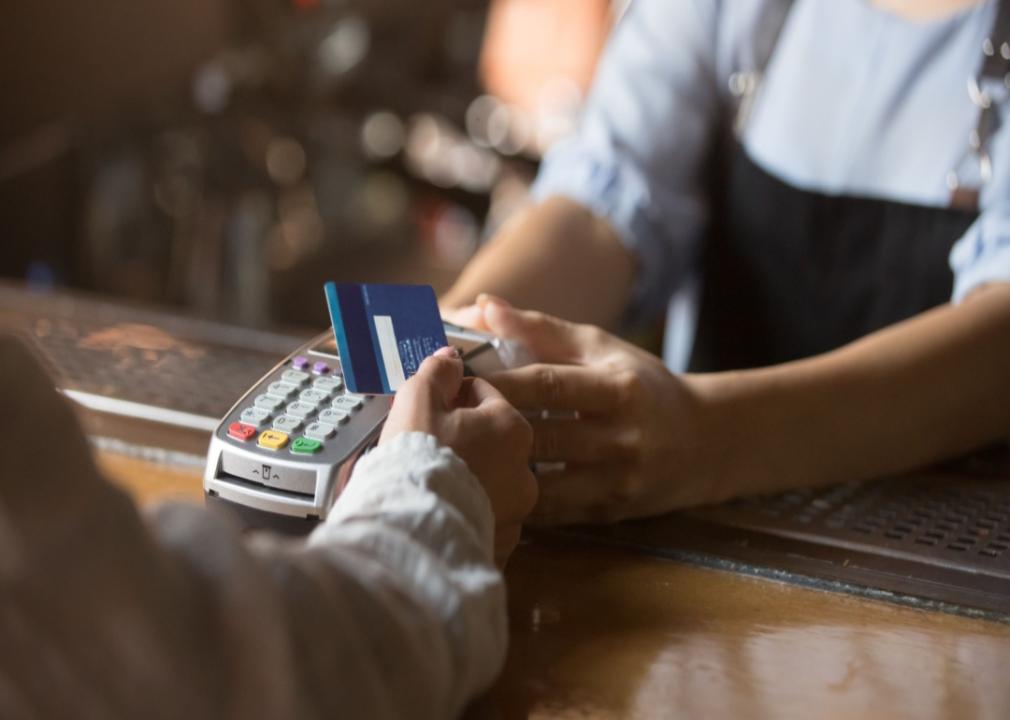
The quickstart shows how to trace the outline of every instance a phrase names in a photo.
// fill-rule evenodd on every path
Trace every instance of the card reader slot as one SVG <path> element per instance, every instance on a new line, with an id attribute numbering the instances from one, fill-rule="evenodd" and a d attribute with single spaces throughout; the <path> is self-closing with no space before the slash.
<path id="1" fill-rule="evenodd" d="M 283 490 L 234 475 L 223 470 L 219 470 L 216 475 L 215 479 L 231 483 L 249 489 L 254 489 L 259 492 L 271 494 L 281 498 L 295 498 L 312 500 L 315 496 L 310 493 L 303 493 L 295 491 Z"/>
<path id="2" fill-rule="evenodd" d="M 320 518 L 316 515 L 308 515 L 301 517 L 282 515 L 268 512 L 230 502 L 220 497 L 215 492 L 211 491 L 207 495 L 206 500 L 207 506 L 213 511 L 228 515 L 238 520 L 240 526 L 250 529 L 255 528 L 268 528 L 273 531 L 294 536 L 305 536 L 319 524 Z"/>

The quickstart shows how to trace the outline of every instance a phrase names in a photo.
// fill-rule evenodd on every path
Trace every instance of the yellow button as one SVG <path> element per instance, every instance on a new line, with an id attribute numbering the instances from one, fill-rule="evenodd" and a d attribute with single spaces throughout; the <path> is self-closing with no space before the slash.
<path id="1" fill-rule="evenodd" d="M 289 436 L 285 433 L 273 429 L 264 431 L 259 435 L 258 444 L 261 447 L 272 450 L 280 450 L 288 444 Z"/>

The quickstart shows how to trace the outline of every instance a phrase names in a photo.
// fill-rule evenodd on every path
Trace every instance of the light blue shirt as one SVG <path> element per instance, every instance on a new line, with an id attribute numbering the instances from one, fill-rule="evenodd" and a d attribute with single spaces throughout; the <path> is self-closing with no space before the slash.
<path id="1" fill-rule="evenodd" d="M 634 0 L 614 32 L 602 60 L 577 135 L 551 149 L 533 189 L 534 199 L 559 194 L 575 199 L 609 221 L 637 258 L 638 275 L 632 300 L 634 313 L 656 312 L 669 302 L 665 356 L 670 367 L 682 370 L 688 357 L 696 313 L 698 257 L 709 210 L 704 173 L 714 135 L 734 105 L 729 90 L 730 75 L 756 67 L 763 13 L 783 0 Z M 997 9 L 996 0 L 990 0 L 936 21 L 910 21 L 872 6 L 867 0 L 795 0 L 768 66 L 742 139 L 749 156 L 763 169 L 798 188 L 825 193 L 865 196 L 945 208 L 950 203 L 949 172 L 960 168 L 969 180 L 974 164 L 965 162 L 970 133 L 980 112 L 967 95 L 968 80 L 980 69 L 982 40 L 990 33 Z M 956 303 L 985 282 L 1010 281 L 1010 130 L 997 128 L 988 144 L 994 176 L 981 190 L 979 217 L 953 247 L 950 257 Z M 997 115 L 1004 120 L 1010 103 L 1003 95 L 997 101 Z"/>

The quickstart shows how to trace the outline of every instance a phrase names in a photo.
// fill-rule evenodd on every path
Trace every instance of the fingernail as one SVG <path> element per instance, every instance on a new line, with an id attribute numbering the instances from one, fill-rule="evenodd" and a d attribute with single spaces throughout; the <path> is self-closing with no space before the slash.
<path id="1" fill-rule="evenodd" d="M 509 302 L 499 297 L 486 293 L 480 293 L 476 299 L 476 304 L 482 307 L 489 303 L 493 303 L 503 307 L 510 308 L 512 307 Z"/>
<path id="2" fill-rule="evenodd" d="M 443 357 L 451 359 L 459 359 L 460 355 L 459 350 L 454 346 L 445 346 L 440 348 L 433 353 L 434 356 Z"/>

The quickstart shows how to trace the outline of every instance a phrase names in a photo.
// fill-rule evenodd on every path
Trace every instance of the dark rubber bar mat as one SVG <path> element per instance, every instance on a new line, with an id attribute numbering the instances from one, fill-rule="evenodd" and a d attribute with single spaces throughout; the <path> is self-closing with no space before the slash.
<path id="1" fill-rule="evenodd" d="M 601 528 L 574 528 L 551 532 L 607 544 L 616 544 L 663 557 L 775 579 L 825 590 L 838 591 L 919 607 L 1010 623 L 1010 472 L 1006 472 L 1005 452 L 1000 449 L 959 464 L 918 474 L 816 490 L 792 492 L 772 497 L 737 501 L 728 504 Z"/>
<path id="2" fill-rule="evenodd" d="M 131 307 L 82 295 L 29 293 L 17 286 L 0 284 L 0 331 L 19 335 L 36 349 L 61 389 L 204 417 L 215 421 L 224 415 L 235 401 L 280 359 L 303 342 L 304 338 L 228 325 L 167 312 Z"/>

